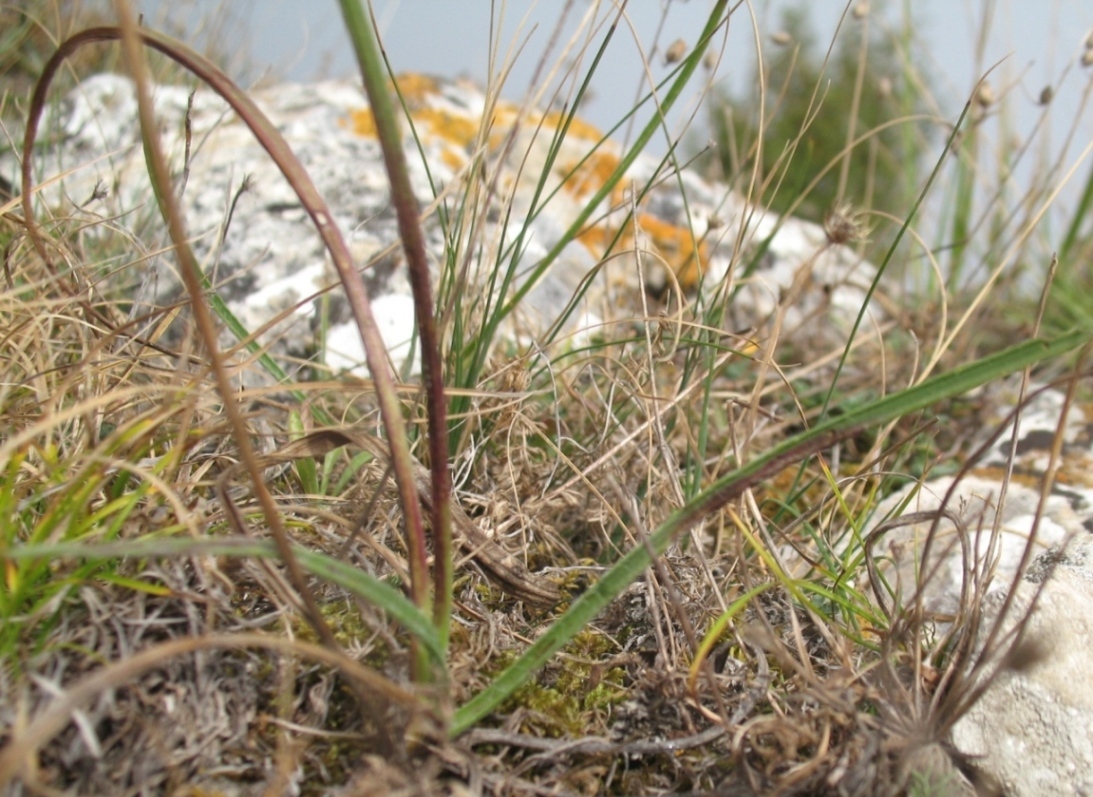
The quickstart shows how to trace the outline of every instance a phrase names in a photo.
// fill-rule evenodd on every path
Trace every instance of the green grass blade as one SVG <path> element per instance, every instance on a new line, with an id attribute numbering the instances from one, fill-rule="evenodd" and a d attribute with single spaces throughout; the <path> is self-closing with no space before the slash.
<path id="1" fill-rule="evenodd" d="M 52 560 L 61 557 L 72 557 L 87 560 L 184 556 L 199 554 L 219 556 L 252 557 L 276 560 L 281 558 L 273 542 L 243 538 L 220 537 L 202 540 L 186 539 L 167 539 L 99 544 L 65 543 L 15 546 L 4 551 L 3 558 L 14 561 Z M 296 545 L 294 552 L 301 565 L 315 576 L 329 580 L 386 612 L 416 638 L 438 666 L 443 666 L 444 655 L 439 636 L 428 618 L 420 611 L 395 587 L 343 562 Z"/>
<path id="2" fill-rule="evenodd" d="M 662 126 L 662 117 L 656 114 L 644 127 L 633 145 L 620 160 L 619 164 L 599 189 L 588 201 L 566 232 L 536 267 L 529 277 L 500 311 L 502 317 L 507 316 L 535 285 L 540 278 L 566 247 L 586 225 L 594 212 L 611 193 L 646 147 L 653 136 Z M 695 71 L 702 62 L 708 45 L 717 29 L 721 25 L 728 6 L 728 0 L 719 0 L 708 16 L 706 25 L 695 48 L 685 61 L 683 67 L 660 104 L 661 114 L 667 114 L 674 105 Z"/>
<path id="3" fill-rule="evenodd" d="M 1070 256 L 1085 224 L 1089 216 L 1091 207 L 1093 207 L 1093 169 L 1091 169 L 1083 189 L 1082 194 L 1076 209 L 1073 214 L 1058 255 L 1060 263 L 1065 265 L 1070 263 Z"/>

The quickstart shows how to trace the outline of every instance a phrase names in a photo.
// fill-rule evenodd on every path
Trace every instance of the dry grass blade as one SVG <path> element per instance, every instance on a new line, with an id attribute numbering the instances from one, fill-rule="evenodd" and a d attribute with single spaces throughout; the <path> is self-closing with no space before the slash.
<path id="1" fill-rule="evenodd" d="M 477 524 L 454 502 L 451 507 L 454 532 L 463 551 L 473 557 L 507 594 L 540 608 L 551 608 L 560 601 L 561 595 L 556 585 L 547 579 L 530 573 L 524 565 L 478 528 Z M 365 432 L 351 429 L 323 429 L 309 433 L 282 446 L 277 453 L 259 458 L 259 467 L 269 467 L 305 457 L 319 457 L 344 446 L 354 446 L 370 453 L 382 462 L 390 457 L 390 452 L 381 440 Z M 422 501 L 430 508 L 431 496 L 430 486 L 432 475 L 426 467 L 414 460 L 415 482 Z M 226 491 L 221 489 L 222 499 L 230 504 L 231 500 Z M 226 471 L 220 481 L 225 482 L 230 479 L 230 471 Z"/>

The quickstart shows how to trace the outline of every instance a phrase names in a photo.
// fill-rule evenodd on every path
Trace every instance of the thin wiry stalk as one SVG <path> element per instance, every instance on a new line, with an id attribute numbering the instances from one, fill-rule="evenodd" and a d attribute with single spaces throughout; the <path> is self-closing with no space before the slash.
<path id="1" fill-rule="evenodd" d="M 357 0 L 340 0 L 342 13 L 357 56 L 383 154 L 402 243 L 406 255 L 421 346 L 422 374 L 426 392 L 435 552 L 434 621 L 446 646 L 452 605 L 452 586 L 451 487 L 448 463 L 448 439 L 444 380 L 432 295 L 430 271 L 416 198 L 410 183 L 398 122 L 388 91 L 386 76 L 370 20 Z M 408 527 L 412 589 L 415 601 L 422 609 L 428 604 L 428 574 L 423 532 Z"/>
<path id="2" fill-rule="evenodd" d="M 825 417 L 830 403 L 835 393 L 839 378 L 852 350 L 854 339 L 868 311 L 872 297 L 896 251 L 899 244 L 926 198 L 931 187 L 941 171 L 948 153 L 956 140 L 958 132 L 970 109 L 971 99 L 965 105 L 935 165 L 887 251 L 882 261 L 878 266 L 876 275 L 869 287 L 848 336 L 847 341 L 824 400 L 821 418 Z"/>
<path id="3" fill-rule="evenodd" d="M 660 127 L 660 115 L 648 122 L 629 151 L 620 159 L 619 164 L 598 190 L 587 202 L 567 231 L 545 256 L 525 282 L 499 311 L 502 316 L 507 316 L 532 288 L 568 244 L 584 227 L 601 202 L 608 197 Z M 693 51 L 685 60 L 683 66 L 661 104 L 661 113 L 666 113 L 671 109 L 703 59 L 707 47 L 717 29 L 724 24 L 728 0 L 719 0 L 708 16 L 707 23 Z"/>
<path id="4" fill-rule="evenodd" d="M 341 649 L 323 617 L 298 561 L 294 555 L 276 504 L 266 485 L 241 411 L 217 341 L 218 332 L 209 307 L 203 296 L 203 286 L 196 260 L 188 243 L 180 209 L 171 187 L 171 178 L 156 128 L 151 92 L 135 19 L 126 0 L 115 0 L 115 10 L 121 22 L 121 45 L 136 85 L 139 117 L 146 160 L 158 205 L 178 254 L 182 279 L 189 295 L 195 322 L 207 352 L 239 454 L 250 476 L 253 490 L 288 571 L 292 584 L 302 599 L 305 616 L 327 648 L 340 653 Z"/>
<path id="5" fill-rule="evenodd" d="M 512 308 L 503 303 L 517 277 L 519 262 L 526 245 L 531 223 L 562 187 L 564 180 L 550 194 L 546 191 L 549 175 L 576 114 L 615 32 L 622 9 L 620 9 L 613 24 L 609 27 L 586 73 L 554 134 L 543 166 L 530 199 L 530 208 L 524 223 L 512 242 L 501 247 L 496 267 L 491 274 L 486 287 L 482 310 L 485 322 L 473 340 L 467 343 L 468 356 L 455 358 L 455 384 L 465 388 L 475 386 L 487 361 L 491 345 L 503 320 Z M 549 343 L 582 296 L 586 281 L 543 338 L 543 343 Z M 519 121 L 509 133 L 499 154 L 501 163 L 507 159 L 516 140 Z M 466 397 L 456 397 L 453 403 L 453 414 L 465 413 L 471 405 Z M 452 338 L 458 351 L 464 350 L 462 334 Z M 490 193 L 497 191 L 498 172 L 493 178 Z M 505 208 L 504 230 L 508 227 L 510 208 Z M 528 288 L 537 280 L 534 276 L 522 288 Z M 573 169 L 578 171 L 586 159 L 582 159 Z M 571 228 L 566 237 L 576 234 L 576 228 Z M 608 133 L 608 137 L 621 126 L 621 122 Z M 598 143 L 586 157 L 591 157 L 598 147 Z M 507 256 L 508 264 L 502 268 L 501 263 Z M 553 259 L 549 254 L 544 264 Z"/>

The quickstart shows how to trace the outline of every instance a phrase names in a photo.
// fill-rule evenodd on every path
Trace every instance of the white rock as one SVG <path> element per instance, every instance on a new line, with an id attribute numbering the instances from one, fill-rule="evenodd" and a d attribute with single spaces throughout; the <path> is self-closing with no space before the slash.
<path id="1" fill-rule="evenodd" d="M 876 569 L 889 589 L 882 591 L 884 605 L 910 607 L 919 593 L 927 615 L 945 624 L 958 615 L 963 589 L 968 587 L 968 608 L 980 610 L 982 618 L 974 657 L 981 656 L 1006 595 L 1013 590 L 1013 605 L 1002 622 L 1000 635 L 984 658 L 987 668 L 974 683 L 989 684 L 980 700 L 955 724 L 951 741 L 966 763 L 977 772 L 986 792 L 1016 797 L 1093 794 L 1093 594 L 1093 472 L 1091 468 L 1093 413 L 1087 405 L 1073 403 L 1066 415 L 1054 480 L 1041 505 L 1041 493 L 1065 405 L 1064 393 L 1033 385 L 1015 426 L 1010 412 L 1019 402 L 1018 379 L 992 384 L 981 396 L 991 406 L 982 417 L 985 436 L 1002 429 L 996 441 L 982 440 L 983 454 L 973 470 L 959 478 L 947 476 L 908 486 L 882 502 L 863 535 L 875 537 Z M 1029 622 L 1013 658 L 1005 658 L 1014 640 L 1006 635 L 1028 615 Z M 924 561 L 924 544 L 938 510 L 944 506 L 928 556 Z M 928 517 L 901 524 L 896 516 L 926 512 Z M 1003 481 L 1010 475 L 1003 501 Z"/>
<path id="2" fill-rule="evenodd" d="M 411 352 L 415 327 L 415 311 L 412 297 L 401 294 L 379 296 L 371 303 L 376 322 L 396 373 L 401 373 Z M 362 372 L 365 368 L 365 353 L 359 330 L 355 323 L 347 322 L 331 326 L 326 337 L 326 364 L 332 371 Z M 420 373 L 420 346 L 414 346 L 415 357 L 410 372 Z"/>
<path id="3" fill-rule="evenodd" d="M 985 595 L 989 588 L 1007 589 L 1018 577 L 1022 560 L 1027 565 L 1049 548 L 1061 544 L 1087 522 L 1093 512 L 1093 485 L 1090 432 L 1093 415 L 1085 405 L 1072 404 L 1065 424 L 1059 469 L 1041 508 L 1041 490 L 1064 401 L 1062 392 L 1044 389 L 1031 400 L 1019 415 L 1012 475 L 1004 493 L 1003 487 L 1013 444 L 1013 423 L 1000 416 L 982 419 L 988 435 L 1004 424 L 1005 428 L 973 470 L 959 478 L 947 476 L 909 485 L 885 499 L 874 513 L 864 537 L 877 536 L 872 550 L 877 559 L 877 571 L 885 583 L 879 586 L 886 604 L 912 605 L 921 585 L 923 607 L 929 614 L 948 621 L 959 611 L 963 586 L 975 587 L 973 594 Z M 1015 379 L 992 386 L 989 398 L 1002 413 L 1015 406 L 1018 398 Z M 928 561 L 923 560 L 926 542 L 941 507 L 947 510 L 938 517 Z M 897 519 L 920 511 L 928 516 L 914 523 Z M 1032 385 L 1030 395 L 1041 386 Z"/>
<path id="4" fill-rule="evenodd" d="M 576 119 L 550 166 L 547 159 L 561 116 L 492 101 L 470 83 L 409 75 L 398 79 L 418 136 L 404 136 L 413 188 L 423 208 L 442 205 L 449 220 L 447 231 L 433 211 L 426 220 L 427 246 L 437 272 L 456 241 L 455 266 L 468 269 L 462 295 L 472 317 L 482 312 L 488 275 L 513 262 L 511 248 L 524 232 L 511 296 L 570 227 L 624 155 L 619 145 Z M 505 333 L 523 343 L 541 336 L 567 308 L 572 310 L 560 333 L 572 337 L 586 323 L 598 325 L 571 339 L 578 342 L 596 336 L 599 325 L 636 317 L 637 262 L 651 285 L 663 281 L 660 263 L 677 270 L 686 286 L 696 282 L 695 247 L 710 289 L 747 259 L 735 250 L 752 251 L 776 228 L 777 217 L 747 206 L 737 195 L 686 170 L 676 177 L 658 171 L 659 160 L 642 155 L 618 187 L 598 204 L 585 232 L 568 246 L 515 312 Z M 203 87 L 194 94 L 189 159 L 184 135 L 189 89 L 162 85 L 155 90 L 157 118 L 196 249 L 230 308 L 252 329 L 302 299 L 332 280 L 320 240 L 287 182 L 224 102 Z M 365 97 L 354 82 L 275 86 L 252 94 L 300 158 L 360 259 L 370 296 L 409 295 L 400 252 L 372 261 L 399 240 L 384 169 Z M 61 105 L 61 126 L 68 140 L 36 158 L 35 173 L 40 182 L 70 170 L 61 182 L 39 194 L 56 211 L 117 218 L 143 240 L 166 241 L 145 173 L 133 88 L 128 78 L 100 74 L 83 81 Z M 742 284 L 725 323 L 735 330 L 763 320 L 794 284 L 795 299 L 782 325 L 783 335 L 807 323 L 818 336 L 845 335 L 876 271 L 843 248 L 829 246 L 820 227 L 788 218 L 781 224 L 759 266 Z M 318 347 L 296 311 L 292 330 L 276 329 L 263 338 L 295 356 L 308 356 Z M 181 292 L 176 274 L 151 264 L 141 297 L 161 303 Z M 341 368 L 361 359 L 337 326 L 351 321 L 343 302 L 333 322 L 339 336 L 332 365 Z M 462 189 L 467 175 L 487 170 L 488 188 L 468 203 Z M 617 231 L 623 234 L 607 267 L 596 270 Z M 657 180 L 637 204 L 636 222 L 625 220 L 639 189 Z M 77 210 L 101 180 L 109 195 Z M 0 163 L 1 172 L 15 177 L 18 167 L 11 157 Z M 545 190 L 533 209 L 534 189 L 545 171 Z M 587 284 L 587 294 L 569 308 L 577 291 Z M 461 213 L 467 226 L 457 230 L 452 226 Z"/>
<path id="5" fill-rule="evenodd" d="M 1083 531 L 1062 552 L 1044 555 L 1016 587 L 1013 604 L 1000 626 L 1008 633 L 1027 617 L 1027 623 L 1010 659 L 1006 656 L 1014 640 L 1003 635 L 986 659 L 989 668 L 980 679 L 990 679 L 985 693 L 953 728 L 952 742 L 969 764 L 1010 797 L 1081 796 L 1093 795 L 1093 611 L 1093 536 Z M 1000 593 L 989 600 L 979 641 L 980 653 L 1003 602 Z"/>

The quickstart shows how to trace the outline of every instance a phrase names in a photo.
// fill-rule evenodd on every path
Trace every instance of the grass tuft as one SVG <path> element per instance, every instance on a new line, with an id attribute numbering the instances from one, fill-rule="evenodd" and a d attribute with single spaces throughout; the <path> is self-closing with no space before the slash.
<path id="1" fill-rule="evenodd" d="M 1020 184 L 1035 141 L 1012 141 L 1002 112 L 1018 94 L 985 68 L 967 96 L 939 98 L 918 63 L 915 22 L 850 8 L 823 56 L 803 16 L 788 17 L 775 40 L 733 4 L 716 2 L 691 42 L 650 44 L 648 83 L 628 115 L 604 134 L 579 114 L 625 26 L 625 9 L 592 9 L 563 48 L 572 61 L 549 63 L 523 105 L 501 99 L 508 67 L 495 52 L 480 123 L 427 108 L 436 80 L 394 75 L 363 3 L 341 3 L 371 105 L 352 124 L 381 143 L 414 299 L 421 380 L 391 367 L 360 268 L 307 170 L 252 97 L 211 60 L 136 19 L 122 0 L 103 24 L 48 31 L 45 0 L 0 36 L 0 69 L 18 73 L 0 104 L 7 151 L 22 157 L 22 180 L 0 197 L 0 418 L 0 786 L 42 791 L 220 793 L 230 787 L 437 794 L 467 783 L 487 792 L 949 794 L 959 776 L 944 747 L 948 730 L 976 695 L 972 650 L 980 593 L 967 587 L 960 622 L 945 633 L 895 579 L 881 537 L 907 520 L 909 500 L 882 519 L 884 499 L 907 482 L 972 470 L 992 386 L 1013 373 L 1080 377 L 1092 332 L 1084 299 L 1087 261 L 1091 177 L 1068 207 L 1064 186 L 1082 170 L 1062 152 Z M 162 149 L 149 91 L 152 79 L 200 82 L 224 98 L 288 179 L 334 263 L 338 283 L 322 298 L 316 361 L 290 362 L 269 342 L 290 310 L 261 330 L 246 327 L 216 291 L 216 269 L 199 262 Z M 126 68 L 139 85 L 141 133 L 159 220 L 95 216 L 96 204 L 49 191 L 40 153 L 59 141 L 56 77 L 68 66 L 78 78 L 97 68 Z M 731 98 L 702 77 L 725 52 L 728 23 L 755 26 L 755 93 Z M 345 293 L 372 377 L 336 374 L 322 364 L 333 304 Z M 705 161 L 665 119 L 699 85 L 719 144 Z M 187 293 L 155 306 L 133 295 L 151 258 L 162 254 L 166 233 Z M 592 257 L 534 336 L 525 312 L 574 249 Z M 408 174 L 445 129 L 447 185 L 425 166 L 435 201 L 420 203 Z M 534 258 L 538 221 L 558 216 L 559 235 Z M 696 162 L 725 181 L 714 200 L 690 172 Z M 792 237 L 797 258 L 784 285 L 769 289 Z M 682 206 L 677 224 L 654 212 L 668 198 Z M 1064 86 L 1062 78 L 1040 105 L 1045 121 Z M 851 270 L 843 285 L 826 282 L 832 262 Z M 668 154 L 653 159 L 649 143 L 666 132 Z M 631 141 L 622 131 L 653 106 Z M 1054 260 L 1049 230 L 1063 231 Z"/>

